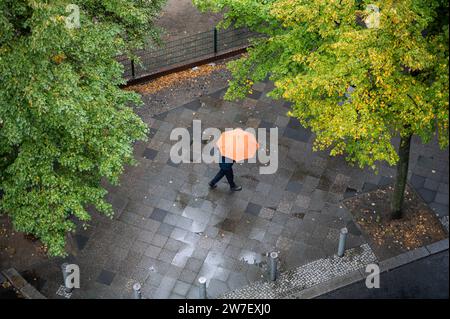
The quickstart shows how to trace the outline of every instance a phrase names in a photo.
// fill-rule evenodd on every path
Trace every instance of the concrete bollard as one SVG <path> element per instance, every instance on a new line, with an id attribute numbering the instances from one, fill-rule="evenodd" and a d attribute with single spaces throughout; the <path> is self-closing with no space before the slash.
<path id="1" fill-rule="evenodd" d="M 347 228 L 342 228 L 340 232 L 340 236 L 338 250 L 338 255 L 339 257 L 343 257 L 345 253 L 346 241 L 348 233 L 348 232 Z"/>
<path id="2" fill-rule="evenodd" d="M 133 295 L 134 299 L 142 299 L 141 289 L 141 285 L 139 283 L 135 283 L 133 286 Z"/>
<path id="3" fill-rule="evenodd" d="M 202 299 L 207 299 L 207 295 L 206 286 L 207 279 L 205 277 L 201 277 L 198 279 L 199 285 L 199 298 Z"/>
<path id="4" fill-rule="evenodd" d="M 278 253 L 276 252 L 271 252 L 270 255 L 270 277 L 271 281 L 276 281 L 277 277 L 278 267 Z"/>
<path id="5" fill-rule="evenodd" d="M 70 293 L 72 293 L 73 289 L 73 288 L 68 286 L 67 279 L 69 273 L 67 269 L 67 267 L 70 265 L 67 263 L 63 263 L 61 266 L 61 268 L 63 276 L 64 284 L 63 284 L 65 288 L 65 292 L 69 294 Z"/>

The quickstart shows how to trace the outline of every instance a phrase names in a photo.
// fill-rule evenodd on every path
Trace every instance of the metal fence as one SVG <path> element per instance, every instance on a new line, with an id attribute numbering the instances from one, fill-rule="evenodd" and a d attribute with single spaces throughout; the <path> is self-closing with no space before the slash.
<path id="1" fill-rule="evenodd" d="M 224 54 L 246 47 L 249 43 L 249 39 L 257 35 L 245 29 L 235 29 L 219 30 L 215 29 L 210 31 L 204 32 L 167 42 L 160 47 L 140 51 L 136 53 L 140 58 L 140 62 L 135 62 L 123 57 L 118 59 L 124 66 L 124 77 L 128 80 L 134 80 L 176 67 L 193 63 L 204 60 L 211 57 Z"/>

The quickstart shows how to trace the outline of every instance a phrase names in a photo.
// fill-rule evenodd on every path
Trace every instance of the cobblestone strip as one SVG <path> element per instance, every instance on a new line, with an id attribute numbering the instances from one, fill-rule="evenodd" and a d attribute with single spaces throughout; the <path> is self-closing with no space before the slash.
<path id="1" fill-rule="evenodd" d="M 309 288 L 337 277 L 343 276 L 360 269 L 371 263 L 374 263 L 378 260 L 367 243 L 361 246 L 347 251 L 345 256 L 341 258 L 335 255 L 334 256 L 317 260 L 281 274 L 276 282 L 259 281 L 240 289 L 222 295 L 219 299 L 277 299 L 284 298 L 301 290 Z"/>

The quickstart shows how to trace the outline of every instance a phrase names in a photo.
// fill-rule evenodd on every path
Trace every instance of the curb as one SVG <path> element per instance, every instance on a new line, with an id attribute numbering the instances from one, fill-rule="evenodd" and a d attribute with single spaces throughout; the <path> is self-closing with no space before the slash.
<path id="1" fill-rule="evenodd" d="M 407 252 L 380 262 L 378 264 L 380 268 L 380 274 L 397 268 L 432 255 L 445 251 L 449 249 L 449 240 L 448 238 L 429 245 Z M 360 268 L 360 269 L 343 276 L 335 278 L 331 280 L 303 290 L 295 294 L 290 295 L 285 299 L 313 299 L 330 292 L 358 282 L 366 278 L 365 268 Z"/>
<path id="2" fill-rule="evenodd" d="M 31 285 L 13 268 L 8 269 L 2 272 L 3 276 L 11 283 L 13 287 L 19 291 L 22 296 L 26 299 L 48 299 L 45 297 Z"/>

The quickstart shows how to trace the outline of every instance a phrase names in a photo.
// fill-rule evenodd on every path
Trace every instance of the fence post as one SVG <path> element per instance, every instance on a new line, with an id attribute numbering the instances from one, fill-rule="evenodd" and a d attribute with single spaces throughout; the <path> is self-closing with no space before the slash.
<path id="1" fill-rule="evenodd" d="M 199 299 L 207 299 L 207 295 L 206 286 L 207 279 L 205 277 L 201 277 L 198 279 L 199 285 Z"/>
<path id="2" fill-rule="evenodd" d="M 134 80 L 135 76 L 135 68 L 134 59 L 131 59 L 131 69 L 132 77 Z"/>
<path id="3" fill-rule="evenodd" d="M 278 253 L 276 252 L 271 252 L 270 255 L 270 277 L 271 281 L 276 281 L 277 277 L 278 267 L 277 268 L 278 258 Z"/>
<path id="4" fill-rule="evenodd" d="M 217 54 L 218 52 L 218 32 L 217 28 L 214 28 L 214 54 Z"/>
<path id="5" fill-rule="evenodd" d="M 347 236 L 348 232 L 347 228 L 342 228 L 340 232 L 340 236 L 338 250 L 338 255 L 339 257 L 343 257 L 345 253 L 345 249 Z"/>

